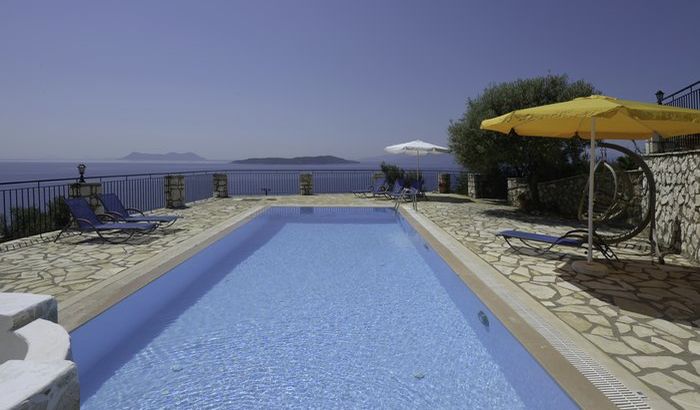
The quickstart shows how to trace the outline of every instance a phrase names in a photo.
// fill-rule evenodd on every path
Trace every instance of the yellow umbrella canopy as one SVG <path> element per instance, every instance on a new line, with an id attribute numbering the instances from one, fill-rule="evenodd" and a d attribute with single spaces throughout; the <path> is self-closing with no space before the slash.
<path id="1" fill-rule="evenodd" d="M 595 119 L 595 128 L 596 138 L 615 139 L 647 139 L 656 135 L 664 137 L 700 133 L 700 110 L 682 108 L 625 100 L 599 95 L 594 95 L 589 97 L 581 97 L 567 102 L 551 104 L 514 111 L 500 116 L 482 121 L 481 128 L 505 133 L 513 131 L 518 135 L 569 138 L 577 135 L 581 138 L 590 139 L 592 123 L 590 119 Z"/>

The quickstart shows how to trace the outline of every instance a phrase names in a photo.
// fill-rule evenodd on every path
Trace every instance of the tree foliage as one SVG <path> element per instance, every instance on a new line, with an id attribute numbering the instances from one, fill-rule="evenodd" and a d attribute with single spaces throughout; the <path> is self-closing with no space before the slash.
<path id="1" fill-rule="evenodd" d="M 620 169 L 625 170 L 635 170 L 639 168 L 635 161 L 627 155 L 626 154 L 621 156 L 616 159 L 616 164 Z"/>
<path id="2" fill-rule="evenodd" d="M 389 185 L 393 185 L 396 180 L 403 179 L 405 171 L 398 166 L 390 163 L 382 162 L 380 166 L 381 170 L 384 174 L 386 180 Z"/>
<path id="3" fill-rule="evenodd" d="M 393 164 L 382 162 L 380 167 L 385 176 L 386 180 L 389 185 L 393 186 L 397 180 L 402 180 L 405 187 L 414 184 L 415 181 L 419 181 L 424 182 L 423 173 L 413 170 L 406 171 L 398 166 Z"/>
<path id="4" fill-rule="evenodd" d="M 594 86 L 584 81 L 570 82 L 566 75 L 547 75 L 549 76 L 518 80 L 494 85 L 485 89 L 481 95 L 473 99 L 468 99 L 466 111 L 460 120 L 452 122 L 449 127 L 449 144 L 457 161 L 471 171 L 489 175 L 506 174 L 524 177 L 530 185 L 534 202 L 538 201 L 536 186 L 538 182 L 579 173 L 583 169 L 585 161 L 582 157 L 583 143 L 579 140 L 532 137 L 522 137 L 497 133 L 480 129 L 481 120 L 498 116 L 514 110 L 570 100 L 574 98 L 598 93 Z"/>

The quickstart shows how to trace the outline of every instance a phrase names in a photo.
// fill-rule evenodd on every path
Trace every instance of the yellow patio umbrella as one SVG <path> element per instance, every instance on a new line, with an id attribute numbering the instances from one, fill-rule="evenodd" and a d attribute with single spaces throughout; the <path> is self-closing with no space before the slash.
<path id="1" fill-rule="evenodd" d="M 514 133 L 520 136 L 533 136 L 563 138 L 578 137 L 590 140 L 590 152 L 588 220 L 588 266 L 592 263 L 594 174 L 595 166 L 595 138 L 633 140 L 650 138 L 655 136 L 666 137 L 700 133 L 700 110 L 682 108 L 625 100 L 599 95 L 593 95 L 565 102 L 546 105 L 514 111 L 500 116 L 482 121 L 481 129 L 496 131 L 506 134 Z"/>

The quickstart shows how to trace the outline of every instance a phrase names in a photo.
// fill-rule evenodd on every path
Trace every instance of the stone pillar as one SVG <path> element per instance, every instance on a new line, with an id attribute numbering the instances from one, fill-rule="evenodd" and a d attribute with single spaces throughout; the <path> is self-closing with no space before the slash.
<path id="1" fill-rule="evenodd" d="M 661 137 L 657 135 L 652 137 L 647 140 L 646 148 L 647 154 L 655 154 L 662 151 Z"/>
<path id="2" fill-rule="evenodd" d="M 529 196 L 529 187 L 525 179 L 526 178 L 514 177 L 512 178 L 507 178 L 507 200 L 510 205 L 520 207 L 523 199 L 527 199 Z"/>
<path id="3" fill-rule="evenodd" d="M 185 207 L 185 177 L 182 175 L 166 175 L 164 181 L 166 207 L 174 209 Z"/>
<path id="4" fill-rule="evenodd" d="M 468 187 L 468 196 L 472 198 L 483 198 L 483 184 L 482 175 L 477 173 L 467 173 Z"/>
<path id="5" fill-rule="evenodd" d="M 311 173 L 303 173 L 299 175 L 299 183 L 300 195 L 313 195 L 313 179 Z"/>
<path id="6" fill-rule="evenodd" d="M 102 193 L 102 187 L 101 183 L 92 183 L 80 182 L 69 185 L 69 198 L 85 198 L 93 210 L 97 213 L 103 213 L 104 211 L 99 200 L 98 201 L 97 195 Z"/>
<path id="7" fill-rule="evenodd" d="M 228 187 L 228 183 L 227 174 L 219 173 L 214 173 L 213 176 L 213 196 L 216 198 L 225 198 L 229 197 Z"/>

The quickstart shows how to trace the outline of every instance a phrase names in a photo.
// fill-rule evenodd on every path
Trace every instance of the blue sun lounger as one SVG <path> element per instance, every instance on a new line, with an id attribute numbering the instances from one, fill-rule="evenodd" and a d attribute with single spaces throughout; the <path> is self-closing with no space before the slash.
<path id="1" fill-rule="evenodd" d="M 373 184 L 369 186 L 367 190 L 353 191 L 353 194 L 358 197 L 373 197 L 382 195 L 387 190 L 386 183 L 386 178 L 380 178 Z"/>
<path id="2" fill-rule="evenodd" d="M 393 186 L 391 191 L 386 191 L 382 193 L 386 198 L 390 199 L 395 200 L 403 196 L 403 192 L 405 188 L 404 185 L 403 180 L 396 180 Z"/>
<path id="3" fill-rule="evenodd" d="M 514 245 L 511 240 L 515 239 L 519 240 L 522 245 L 538 253 L 543 253 L 550 252 L 553 247 L 558 246 L 580 248 L 587 244 L 587 238 L 588 232 L 585 230 L 577 229 L 568 232 L 559 237 L 555 236 L 512 230 L 504 230 L 495 235 L 503 237 L 508 245 L 515 250 L 519 252 L 519 247 Z M 618 260 L 616 255 L 609 245 L 598 236 L 594 234 L 593 244 L 595 249 L 602 253 L 605 258 L 609 260 Z M 542 244 L 545 246 L 538 246 L 535 244 Z"/>
<path id="4" fill-rule="evenodd" d="M 110 193 L 98 194 L 97 196 L 104 208 L 106 213 L 113 216 L 117 219 L 126 222 L 150 222 L 158 224 L 173 224 L 178 218 L 178 216 L 170 215 L 145 215 L 142 211 L 135 208 L 126 208 L 116 194 Z M 133 215 L 134 212 L 140 215 Z"/>
<path id="5" fill-rule="evenodd" d="M 63 200 L 68 207 L 72 217 L 70 222 L 61 230 L 59 234 L 54 240 L 55 243 L 65 231 L 69 231 L 75 222 L 77 226 L 76 230 L 80 232 L 95 232 L 102 239 L 111 243 L 120 243 L 129 239 L 136 233 L 147 233 L 153 231 L 157 225 L 150 223 L 118 222 L 114 222 L 104 223 L 94 212 L 84 198 L 64 198 Z M 115 217 L 107 215 L 101 215 L 104 218 L 116 220 Z"/>

